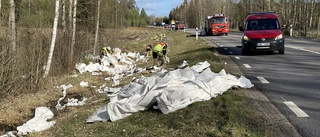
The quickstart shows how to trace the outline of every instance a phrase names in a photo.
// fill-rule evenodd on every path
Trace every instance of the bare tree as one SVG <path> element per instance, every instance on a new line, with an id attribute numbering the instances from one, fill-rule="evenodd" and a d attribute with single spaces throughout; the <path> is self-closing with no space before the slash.
<path id="1" fill-rule="evenodd" d="M 317 38 L 320 38 L 320 16 L 318 16 L 319 20 L 318 23 L 318 27 Z"/>
<path id="2" fill-rule="evenodd" d="M 69 18 L 68 22 L 69 20 L 68 24 L 68 28 L 71 29 L 72 27 L 72 10 L 73 0 L 69 0 L 69 17 L 67 18 Z"/>
<path id="3" fill-rule="evenodd" d="M 66 17 L 65 19 L 66 12 L 65 5 L 65 0 L 62 0 L 62 24 L 63 34 L 65 37 L 66 33 L 66 19 L 65 21 Z"/>
<path id="4" fill-rule="evenodd" d="M 0 26 L 1 24 L 1 10 L 2 4 L 2 0 L 0 0 Z"/>
<path id="5" fill-rule="evenodd" d="M 13 54 L 16 50 L 16 31 L 15 16 L 15 4 L 14 0 L 10 0 L 10 6 L 9 21 L 9 25 L 11 29 L 10 30 L 11 44 L 12 52 Z"/>
<path id="6" fill-rule="evenodd" d="M 42 77 L 46 77 L 48 76 L 51 65 L 54 49 L 55 45 L 57 30 L 58 23 L 59 17 L 59 6 L 60 0 L 56 0 L 55 11 L 54 26 L 53 24 L 52 36 L 50 49 L 48 58 L 47 63 L 45 70 L 44 76 Z"/>
<path id="7" fill-rule="evenodd" d="M 97 16 L 96 27 L 95 38 L 94 47 L 93 51 L 94 49 L 93 54 L 95 57 L 96 53 L 96 49 L 98 41 L 99 28 L 100 16 L 100 4 L 101 0 L 98 0 L 97 11 Z"/>
<path id="8" fill-rule="evenodd" d="M 75 41 L 76 27 L 76 22 L 77 6 L 77 0 L 74 0 L 73 5 L 73 18 L 72 33 L 72 38 L 70 50 L 70 57 L 69 68 L 71 68 L 71 64 L 73 63 L 73 58 L 74 52 L 73 54 L 74 50 Z"/>

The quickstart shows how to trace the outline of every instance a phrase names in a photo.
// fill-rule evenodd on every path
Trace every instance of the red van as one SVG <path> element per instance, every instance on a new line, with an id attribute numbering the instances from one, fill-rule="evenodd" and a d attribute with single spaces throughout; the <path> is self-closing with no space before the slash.
<path id="1" fill-rule="evenodd" d="M 246 19 L 246 22 L 244 27 L 240 26 L 239 30 L 244 32 L 242 38 L 241 42 L 242 44 L 242 54 L 244 55 L 249 54 L 253 51 L 278 51 L 280 55 L 281 54 L 284 54 L 285 49 L 284 45 L 285 41 L 284 36 L 282 33 L 282 28 L 280 24 L 280 22 L 277 16 L 274 12 L 250 12 Z"/>

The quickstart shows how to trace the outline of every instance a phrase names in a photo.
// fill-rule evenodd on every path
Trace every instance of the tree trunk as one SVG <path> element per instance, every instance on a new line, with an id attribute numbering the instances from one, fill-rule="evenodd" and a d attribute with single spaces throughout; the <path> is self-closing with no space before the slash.
<path id="1" fill-rule="evenodd" d="M 96 27 L 95 38 L 94 47 L 93 51 L 94 49 L 93 54 L 95 57 L 96 53 L 96 49 L 98 41 L 99 29 L 100 15 L 100 4 L 101 0 L 98 0 L 97 11 L 97 16 Z"/>
<path id="2" fill-rule="evenodd" d="M 55 15 L 53 28 L 52 33 L 52 38 L 51 43 L 50 50 L 48 58 L 47 63 L 45 70 L 44 76 L 42 77 L 46 77 L 48 76 L 51 65 L 54 49 L 55 45 L 57 30 L 58 23 L 59 17 L 59 6 L 60 0 L 56 0 L 55 11 Z"/>
<path id="3" fill-rule="evenodd" d="M 318 16 L 318 25 L 317 38 L 320 38 L 320 16 Z"/>
<path id="4" fill-rule="evenodd" d="M 315 0 L 313 0 L 311 1 L 311 5 L 310 18 L 309 25 L 309 29 L 312 29 L 313 16 L 314 12 L 315 4 Z"/>
<path id="5" fill-rule="evenodd" d="M 69 20 L 68 25 L 68 27 L 71 31 L 72 25 L 72 10 L 73 0 L 69 0 L 69 18 L 68 22 Z"/>
<path id="6" fill-rule="evenodd" d="M 65 38 L 66 34 L 66 22 L 65 17 L 66 13 L 65 6 L 65 0 L 62 0 L 62 23 L 63 35 Z"/>
<path id="7" fill-rule="evenodd" d="M 0 27 L 1 25 L 1 20 L 2 22 L 1 16 L 2 18 L 1 13 L 2 1 L 3 0 L 0 0 Z"/>
<path id="8" fill-rule="evenodd" d="M 72 34 L 72 38 L 70 50 L 70 55 L 69 68 L 71 68 L 71 66 L 73 63 L 73 55 L 75 42 L 76 26 L 76 22 L 77 6 L 77 0 L 74 0 L 73 7 L 73 19 Z"/>
<path id="9" fill-rule="evenodd" d="M 15 16 L 15 5 L 14 0 L 10 0 L 10 6 L 9 21 L 9 27 L 11 28 L 10 31 L 11 43 L 12 53 L 15 53 L 16 49 L 16 31 Z"/>

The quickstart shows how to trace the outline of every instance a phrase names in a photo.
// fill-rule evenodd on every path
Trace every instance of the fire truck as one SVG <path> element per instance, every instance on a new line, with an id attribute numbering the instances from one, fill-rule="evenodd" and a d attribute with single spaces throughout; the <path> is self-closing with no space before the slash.
<path id="1" fill-rule="evenodd" d="M 177 30 L 181 30 L 185 29 L 185 26 L 184 21 L 176 21 L 176 28 Z"/>
<path id="2" fill-rule="evenodd" d="M 227 20 L 227 17 L 223 14 L 215 14 L 212 16 L 208 16 L 205 20 L 205 30 L 207 35 L 224 35 L 222 34 L 228 35 L 229 31 L 229 24 Z"/>

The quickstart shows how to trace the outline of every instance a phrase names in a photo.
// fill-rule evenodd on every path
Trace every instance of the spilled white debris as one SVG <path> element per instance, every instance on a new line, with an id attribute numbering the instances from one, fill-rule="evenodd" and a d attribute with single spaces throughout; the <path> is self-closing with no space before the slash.
<path id="1" fill-rule="evenodd" d="M 89 83 L 84 81 L 81 81 L 80 83 L 80 87 L 89 87 Z"/>
<path id="2" fill-rule="evenodd" d="M 93 75 L 100 75 L 102 74 L 98 72 L 107 72 L 107 74 L 111 75 L 111 78 L 106 78 L 107 80 L 112 79 L 113 81 L 113 86 L 117 86 L 124 77 L 127 77 L 133 75 L 134 73 L 138 73 L 146 69 L 141 68 L 137 68 L 136 66 L 136 62 L 141 61 L 145 61 L 146 59 L 144 55 L 139 55 L 141 54 L 137 52 L 121 53 L 121 51 L 119 48 L 115 48 L 113 54 L 108 54 L 102 58 L 100 59 L 100 63 L 94 63 L 90 62 L 87 66 L 85 63 L 78 63 L 76 64 L 76 68 L 81 74 L 85 72 L 89 72 Z"/>
<path id="3" fill-rule="evenodd" d="M 110 96 L 110 102 L 97 110 L 87 120 L 88 123 L 99 121 L 115 121 L 126 117 L 136 112 L 145 110 L 152 106 L 157 102 L 159 108 L 164 115 L 185 107 L 195 102 L 208 100 L 222 94 L 230 88 L 235 87 L 250 88 L 254 85 L 248 79 L 242 76 L 239 79 L 235 76 L 228 74 L 222 69 L 219 73 L 215 73 L 210 70 L 208 62 L 201 62 L 196 65 L 182 69 L 178 69 L 168 72 L 164 71 L 150 77 L 142 77 L 121 88 L 121 90 Z"/>
<path id="4" fill-rule="evenodd" d="M 38 132 L 51 128 L 57 122 L 53 121 L 47 121 L 50 119 L 54 117 L 54 115 L 52 111 L 49 108 L 45 107 L 37 107 L 35 111 L 35 117 L 32 119 L 28 121 L 21 126 L 17 126 L 18 136 L 25 135 L 26 135 L 29 133 L 34 132 Z"/>

